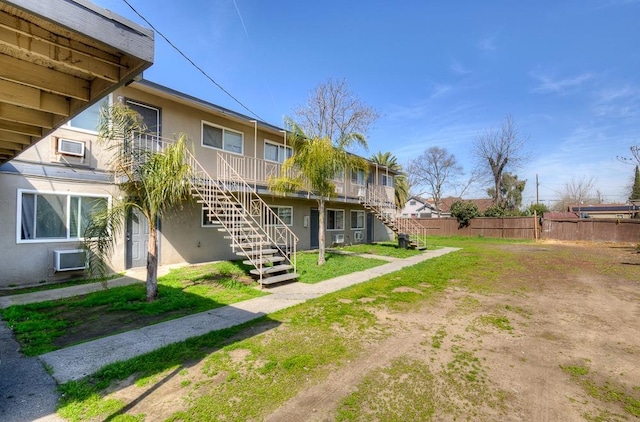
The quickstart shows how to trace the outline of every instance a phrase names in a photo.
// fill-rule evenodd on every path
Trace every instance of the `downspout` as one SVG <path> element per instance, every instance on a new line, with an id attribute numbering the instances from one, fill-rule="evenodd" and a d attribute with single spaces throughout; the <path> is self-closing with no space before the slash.
<path id="1" fill-rule="evenodd" d="M 254 189 L 257 195 L 257 120 L 252 120 L 250 121 L 254 123 L 254 163 L 253 169 Z"/>

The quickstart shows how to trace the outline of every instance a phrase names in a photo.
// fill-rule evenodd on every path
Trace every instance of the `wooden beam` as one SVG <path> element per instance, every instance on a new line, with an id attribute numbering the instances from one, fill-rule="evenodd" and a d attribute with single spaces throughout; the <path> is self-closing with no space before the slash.
<path id="1" fill-rule="evenodd" d="M 29 145 L 32 143 L 32 139 L 30 136 L 9 131 L 5 130 L 0 130 L 0 141 L 7 141 L 24 145 Z"/>
<path id="2" fill-rule="evenodd" d="M 45 91 L 68 97 L 74 98 L 86 101 L 90 100 L 89 85 L 89 81 L 62 73 L 58 71 L 41 66 L 36 63 L 18 59 L 4 54 L 0 54 L 0 79 L 2 79 L 41 89 Z"/>
<path id="3" fill-rule="evenodd" d="M 0 103 L 0 120 L 7 120 L 13 122 L 37 126 L 48 129 L 53 128 L 53 120 L 51 114 L 39 111 L 4 103 Z"/>
<path id="4" fill-rule="evenodd" d="M 40 138 L 45 134 L 41 127 L 29 125 L 13 122 L 0 120 L 0 131 L 4 130 L 9 132 L 26 135 L 32 137 Z"/>
<path id="5" fill-rule="evenodd" d="M 6 155 L 15 156 L 17 151 L 1 148 L 0 149 L 0 155 Z"/>
<path id="6" fill-rule="evenodd" d="M 17 151 L 22 151 L 26 146 L 22 144 L 6 141 L 0 139 L 0 148 L 2 148 Z"/>
<path id="7" fill-rule="evenodd" d="M 71 48 L 72 40 L 54 34 L 28 21 L 0 12 L 0 44 L 23 51 L 19 57 L 24 59 L 28 55 L 35 55 L 41 59 L 55 63 L 59 66 L 67 67 L 93 76 L 115 82 L 119 80 L 121 65 L 117 56 L 101 53 L 102 57 L 96 58 L 95 53 L 100 50 L 85 47 L 85 50 L 94 51 L 89 53 Z M 80 47 L 83 44 L 77 43 Z"/>
<path id="8" fill-rule="evenodd" d="M 11 104 L 37 110 L 54 113 L 64 116 L 69 116 L 69 100 L 61 96 L 41 91 L 40 89 L 18 84 L 17 83 L 0 79 L 0 102 Z"/>

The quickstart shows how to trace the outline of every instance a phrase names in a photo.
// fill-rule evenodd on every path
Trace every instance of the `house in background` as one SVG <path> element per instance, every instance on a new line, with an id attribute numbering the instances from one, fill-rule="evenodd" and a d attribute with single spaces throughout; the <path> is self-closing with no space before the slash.
<path id="1" fill-rule="evenodd" d="M 567 208 L 569 212 L 574 212 L 582 218 L 604 218 L 621 219 L 636 218 L 640 212 L 640 205 L 631 203 L 627 204 L 608 204 L 586 205 L 571 205 Z"/>
<path id="2" fill-rule="evenodd" d="M 432 202 L 431 202 L 426 199 L 419 196 L 412 196 L 406 201 L 404 208 L 400 212 L 401 217 L 410 218 L 437 218 L 439 214 L 436 209 Z"/>
<path id="3" fill-rule="evenodd" d="M 160 149 L 180 133 L 186 134 L 193 150 L 193 200 L 184 203 L 181 209 L 159 221 L 159 264 L 194 263 L 228 259 L 246 259 L 261 281 L 276 282 L 295 276 L 295 250 L 317 248 L 319 220 L 316 200 L 304 191 L 282 197 L 273 195 L 267 188 L 268 177 L 279 175 L 282 162 L 294 152 L 287 144 L 283 129 L 145 80 L 140 80 L 121 87 L 0 168 L 0 210 L 5 217 L 0 222 L 0 231 L 5 234 L 0 240 L 2 274 L 0 287 L 16 286 L 55 281 L 82 276 L 84 268 L 82 234 L 93 206 L 107 206 L 121 194 L 106 166 L 110 156 L 97 142 L 97 126 L 100 106 L 104 103 L 120 102 L 139 112 L 149 130 L 134 141 L 135 148 Z M 394 231 L 409 232 L 390 216 L 394 213 L 393 171 L 371 164 L 369 173 L 347 170 L 334 181 L 338 195 L 326 204 L 326 244 L 337 245 L 393 239 Z M 124 232 L 120 233 L 109 268 L 116 272 L 146 265 L 148 234 L 144 216 L 135 213 L 129 216 Z"/>

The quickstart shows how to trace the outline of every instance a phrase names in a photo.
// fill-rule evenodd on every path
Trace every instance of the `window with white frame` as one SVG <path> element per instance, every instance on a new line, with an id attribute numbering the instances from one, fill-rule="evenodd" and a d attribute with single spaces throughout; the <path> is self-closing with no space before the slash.
<path id="1" fill-rule="evenodd" d="M 287 226 L 293 226 L 293 206 L 269 206 L 282 222 L 281 222 L 274 218 L 270 219 L 272 220 L 264 222 L 269 225 L 281 225 L 283 224 Z"/>
<path id="2" fill-rule="evenodd" d="M 364 229 L 365 225 L 365 212 L 363 211 L 358 210 L 356 211 L 351 211 L 351 229 Z"/>
<path id="3" fill-rule="evenodd" d="M 17 242 L 42 242 L 51 241 L 80 240 L 84 237 L 83 235 L 93 216 L 98 212 L 103 211 L 108 207 L 109 197 L 102 195 L 94 195 L 46 192 L 18 190 L 17 227 Z"/>
<path id="4" fill-rule="evenodd" d="M 393 176 L 386 174 L 382 174 L 381 177 L 381 183 L 383 186 L 392 187 L 394 186 L 393 180 Z"/>
<path id="5" fill-rule="evenodd" d="M 351 173 L 351 182 L 352 184 L 363 185 L 365 184 L 365 172 L 362 170 L 352 170 Z"/>
<path id="6" fill-rule="evenodd" d="M 344 230 L 344 224 L 345 214 L 344 210 L 328 209 L 327 212 L 327 219 L 326 226 L 327 230 Z"/>
<path id="7" fill-rule="evenodd" d="M 291 147 L 280 144 L 275 143 L 265 140 L 264 151 L 264 159 L 270 161 L 282 163 L 293 155 L 293 151 Z"/>
<path id="8" fill-rule="evenodd" d="M 341 169 L 337 171 L 333 178 L 334 181 L 340 182 L 344 182 L 344 170 Z"/>
<path id="9" fill-rule="evenodd" d="M 108 96 L 92 105 L 76 116 L 69 120 L 65 126 L 71 128 L 83 130 L 83 131 L 98 132 L 100 120 L 100 111 L 103 106 L 108 106 L 111 98 Z"/>
<path id="10" fill-rule="evenodd" d="M 243 134 L 223 127 L 204 122 L 202 122 L 202 146 L 219 149 L 234 153 L 243 154 Z"/>

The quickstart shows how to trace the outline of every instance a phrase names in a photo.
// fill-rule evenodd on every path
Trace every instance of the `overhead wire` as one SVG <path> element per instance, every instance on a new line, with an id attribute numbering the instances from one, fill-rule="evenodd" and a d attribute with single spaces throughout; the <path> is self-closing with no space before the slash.
<path id="1" fill-rule="evenodd" d="M 205 71 L 192 60 L 179 48 L 173 43 L 159 30 L 147 19 L 130 4 L 128 0 L 122 0 L 126 5 L 148 25 L 153 30 L 159 35 L 175 50 L 186 60 L 216 86 L 248 112 L 259 120 L 264 121 L 261 117 L 250 109 L 243 103 L 222 86 L 217 82 Z"/>

